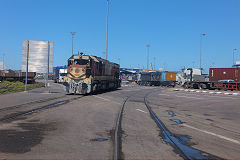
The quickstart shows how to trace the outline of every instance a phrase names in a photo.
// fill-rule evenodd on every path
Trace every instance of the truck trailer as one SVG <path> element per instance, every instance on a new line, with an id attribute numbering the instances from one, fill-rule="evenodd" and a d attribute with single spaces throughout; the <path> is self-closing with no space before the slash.
<path id="1" fill-rule="evenodd" d="M 209 71 L 209 75 L 205 74 L 199 74 L 198 69 L 194 69 L 190 68 L 184 71 L 184 80 L 182 83 L 182 84 L 184 88 L 203 89 L 209 89 L 228 90 L 240 90 L 240 68 L 210 68 Z"/>

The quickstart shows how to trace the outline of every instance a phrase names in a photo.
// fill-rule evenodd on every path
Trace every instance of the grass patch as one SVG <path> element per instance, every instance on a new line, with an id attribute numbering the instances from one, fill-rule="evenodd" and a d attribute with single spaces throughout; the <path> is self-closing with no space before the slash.
<path id="1" fill-rule="evenodd" d="M 22 82 L 17 81 L 15 82 L 4 81 L 0 83 L 0 95 L 2 94 L 6 94 L 11 93 L 24 91 L 25 89 L 25 84 Z M 28 90 L 31 90 L 35 88 L 39 88 L 44 87 L 44 83 L 38 82 L 36 82 L 32 84 L 28 84 L 27 86 Z"/>

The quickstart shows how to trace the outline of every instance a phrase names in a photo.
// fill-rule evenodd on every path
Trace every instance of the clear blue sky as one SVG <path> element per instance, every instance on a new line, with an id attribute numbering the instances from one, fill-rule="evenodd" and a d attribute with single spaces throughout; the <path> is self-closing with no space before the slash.
<path id="1" fill-rule="evenodd" d="M 238 49 L 236 56 L 240 61 L 240 0 L 110 0 L 109 19 L 109 60 L 117 62 L 120 57 L 121 67 L 137 67 L 138 65 L 146 67 L 146 44 L 150 44 L 150 63 L 156 56 L 156 67 L 164 67 L 168 70 L 178 70 L 184 66 L 189 67 L 199 67 L 200 33 L 206 33 L 207 37 L 203 39 L 203 66 L 206 71 L 210 66 L 219 67 L 231 67 L 232 63 L 232 53 L 234 48 Z M 103 52 L 105 52 L 106 26 L 106 0 L 0 0 L 0 62 L 2 59 L 2 54 L 5 53 L 5 60 L 8 68 L 21 69 L 22 40 L 49 40 L 55 42 L 54 49 L 54 65 L 65 65 L 67 60 L 71 55 L 71 31 L 77 32 L 75 38 L 75 51 L 82 51 L 88 54 L 95 55 L 103 57 Z"/>

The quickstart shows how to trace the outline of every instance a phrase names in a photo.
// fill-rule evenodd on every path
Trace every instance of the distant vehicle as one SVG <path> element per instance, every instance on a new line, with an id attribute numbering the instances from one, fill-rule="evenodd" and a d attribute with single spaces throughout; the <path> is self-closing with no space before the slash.
<path id="1" fill-rule="evenodd" d="M 67 69 L 56 69 L 54 70 L 54 74 L 53 78 L 55 83 L 64 83 L 65 81 L 64 82 L 64 77 L 67 76 Z"/>
<path id="2" fill-rule="evenodd" d="M 122 80 L 121 83 L 124 84 L 130 84 L 130 82 L 126 80 Z"/>
<path id="3" fill-rule="evenodd" d="M 240 90 L 240 68 L 210 68 L 209 71 L 209 75 L 204 74 L 200 75 L 198 74 L 194 74 L 194 70 L 192 68 L 188 68 L 190 69 L 186 69 L 191 72 L 185 72 L 184 80 L 182 84 L 184 88 L 204 89 L 209 89 L 236 90 Z"/>
<path id="4" fill-rule="evenodd" d="M 37 72 L 36 78 L 39 79 L 44 79 L 44 75 L 42 74 L 38 74 Z"/>
<path id="5" fill-rule="evenodd" d="M 154 71 L 142 71 L 137 74 L 137 84 L 141 85 L 150 86 L 168 86 L 175 87 L 176 81 L 176 73 L 174 72 L 170 72 L 162 71 L 164 72 Z"/>

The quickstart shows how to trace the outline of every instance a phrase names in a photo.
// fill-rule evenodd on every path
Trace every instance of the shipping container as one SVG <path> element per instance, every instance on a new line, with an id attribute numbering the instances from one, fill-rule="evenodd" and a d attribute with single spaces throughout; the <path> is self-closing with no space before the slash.
<path id="1" fill-rule="evenodd" d="M 161 81 L 161 72 L 152 72 L 150 73 L 151 77 L 151 81 Z"/>
<path id="2" fill-rule="evenodd" d="M 164 81 L 166 81 L 166 72 L 162 72 L 161 76 L 161 80 Z"/>
<path id="3" fill-rule="evenodd" d="M 176 73 L 172 72 L 167 72 L 166 75 L 166 81 L 176 81 Z"/>
<path id="4" fill-rule="evenodd" d="M 151 85 L 158 86 L 159 86 L 161 82 L 161 72 L 139 72 L 137 75 L 137 83 L 140 85 L 148 85 L 153 86 Z"/>
<path id="5" fill-rule="evenodd" d="M 209 81 L 216 81 L 214 82 L 223 81 L 227 81 L 231 82 L 232 79 L 235 82 L 240 82 L 240 68 L 210 68 L 209 71 Z"/>
<path id="6" fill-rule="evenodd" d="M 161 79 L 163 81 L 176 81 L 176 73 L 174 72 L 167 72 L 166 71 L 162 72 L 161 76 L 162 74 Z"/>

